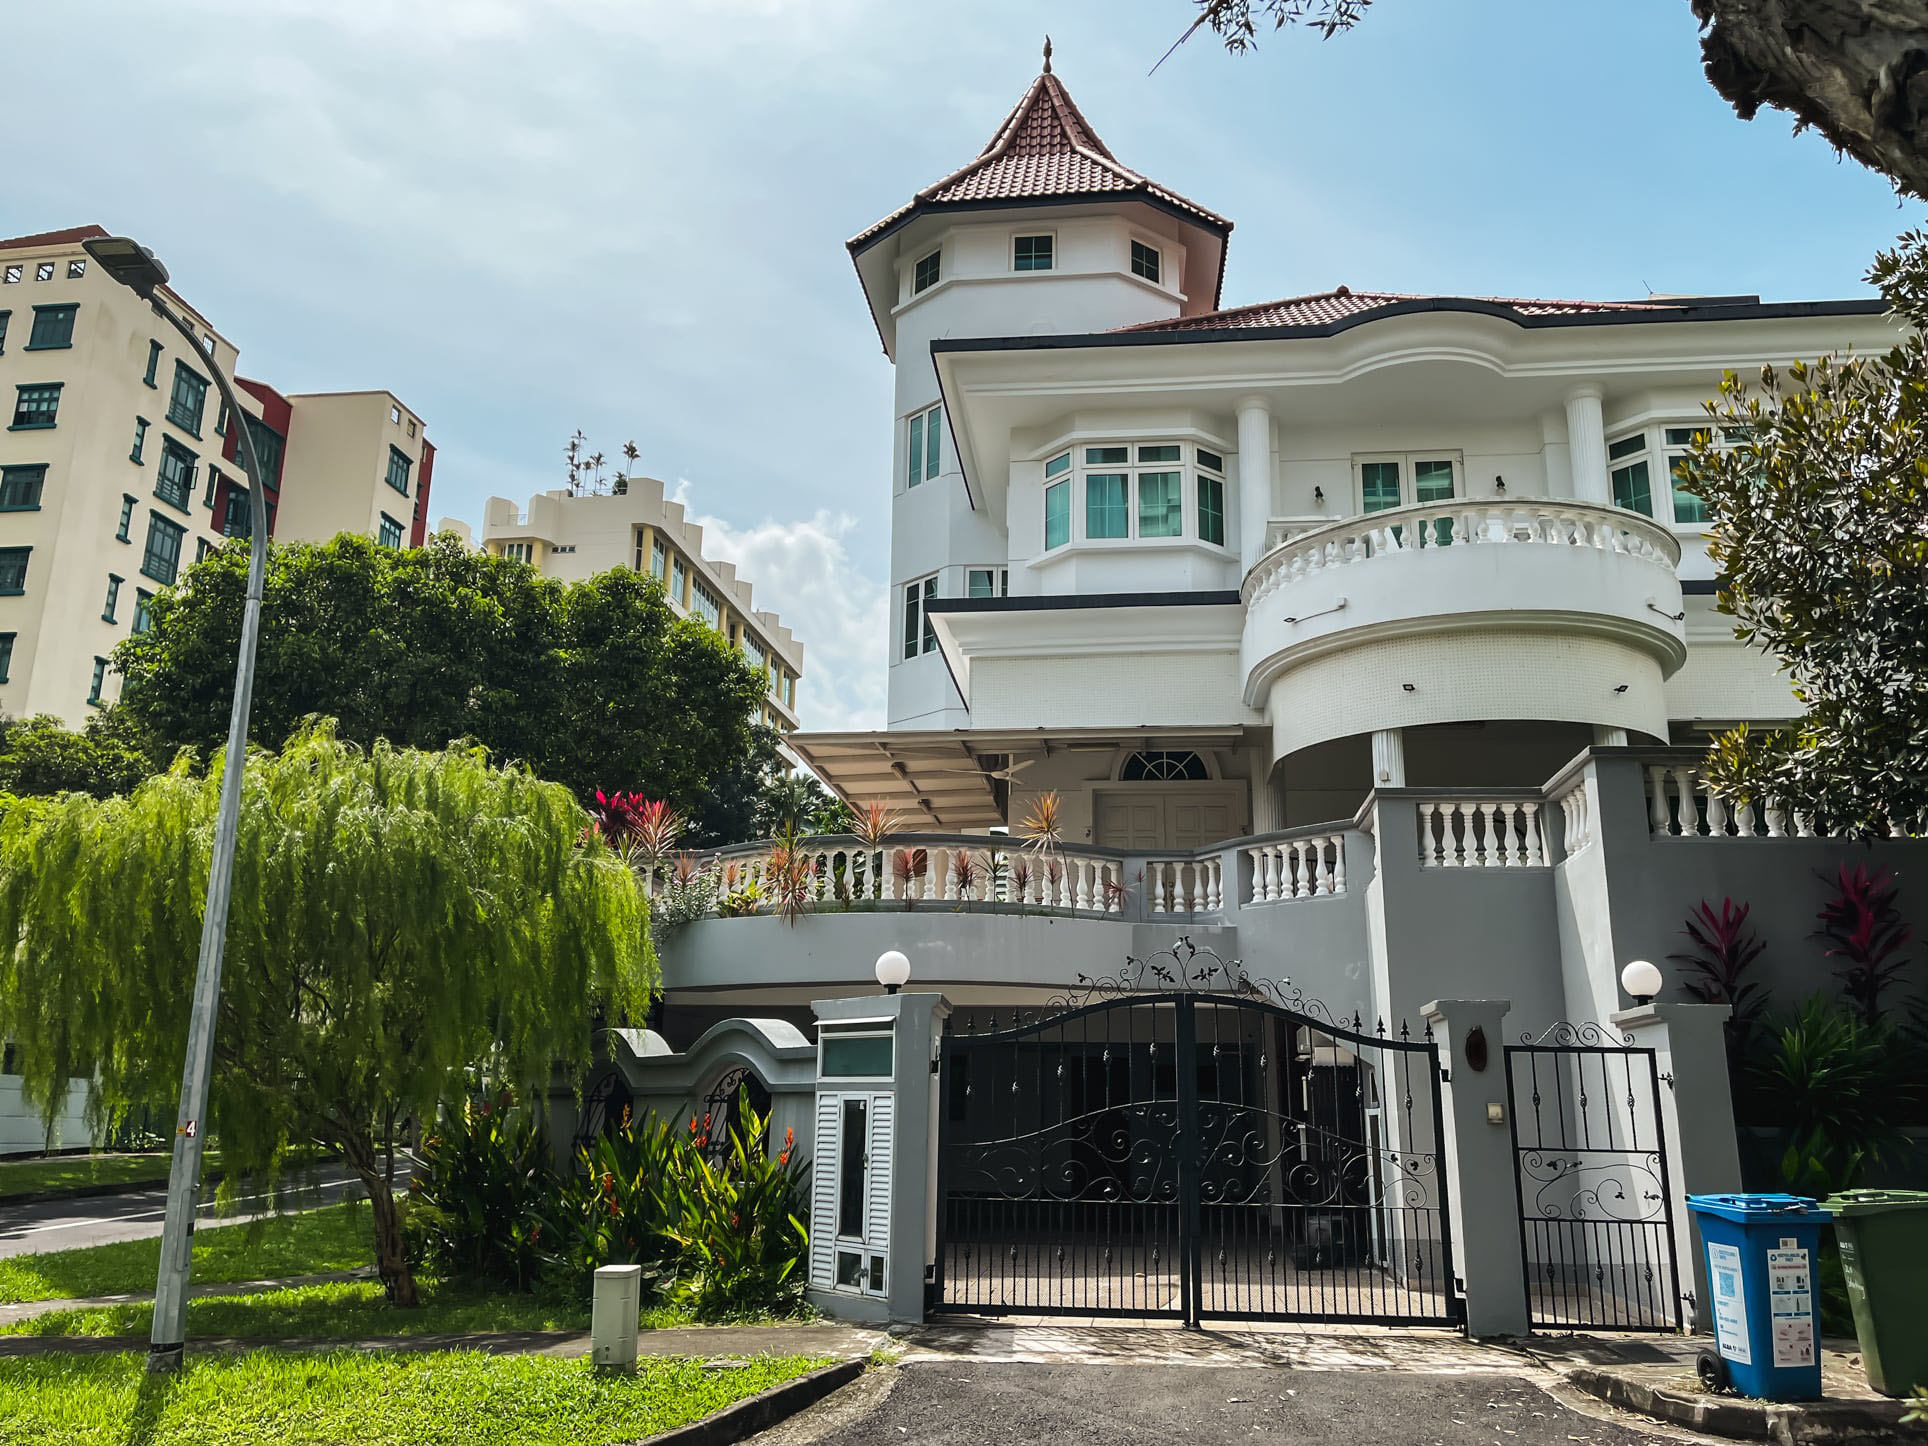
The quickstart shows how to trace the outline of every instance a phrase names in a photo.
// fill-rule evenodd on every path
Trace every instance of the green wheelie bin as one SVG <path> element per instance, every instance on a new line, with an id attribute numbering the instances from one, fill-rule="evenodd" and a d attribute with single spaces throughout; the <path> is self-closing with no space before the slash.
<path id="1" fill-rule="evenodd" d="M 1905 1397 L 1913 1387 L 1928 1385 L 1928 1192 L 1860 1188 L 1832 1196 L 1823 1203 L 1833 1214 L 1858 1340 L 1869 1385 L 1877 1392 L 1890 1397 Z"/>

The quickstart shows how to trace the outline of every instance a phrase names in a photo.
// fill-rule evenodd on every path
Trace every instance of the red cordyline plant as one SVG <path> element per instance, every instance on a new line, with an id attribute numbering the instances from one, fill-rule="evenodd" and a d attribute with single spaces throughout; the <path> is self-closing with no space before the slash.
<path id="1" fill-rule="evenodd" d="M 849 831 L 869 848 L 877 848 L 901 827 L 903 817 L 880 802 L 872 801 L 854 814 Z"/>
<path id="2" fill-rule="evenodd" d="M 629 792 L 605 794 L 600 788 L 590 809 L 594 827 L 633 867 L 651 878 L 672 853 L 685 825 L 684 819 L 666 803 Z"/>
<path id="3" fill-rule="evenodd" d="M 929 867 L 928 851 L 921 849 L 899 849 L 894 852 L 891 865 L 898 887 L 898 892 L 907 911 L 912 906 L 911 887 L 913 881 L 926 877 Z"/>
<path id="4" fill-rule="evenodd" d="M 793 824 L 771 847 L 764 866 L 763 886 L 774 913 L 794 927 L 814 903 L 820 864 L 813 848 L 809 848 Z"/>
<path id="5" fill-rule="evenodd" d="M 1732 1012 L 1728 1028 L 1730 1036 L 1740 1040 L 1751 1031 L 1765 1002 L 1763 986 L 1743 978 L 1767 946 L 1747 923 L 1751 906 L 1729 898 L 1722 899 L 1718 913 L 1710 902 L 1703 899 L 1685 921 L 1682 932 L 1695 945 L 1692 951 L 1668 956 L 1699 976 L 1682 981 L 1684 989 L 1703 1002 L 1730 1005 Z"/>
<path id="6" fill-rule="evenodd" d="M 1896 900 L 1897 891 L 1891 872 L 1883 868 L 1871 874 L 1864 864 L 1850 868 L 1842 864 L 1834 881 L 1837 891 L 1822 908 L 1818 916 L 1822 926 L 1814 937 L 1827 944 L 1826 956 L 1846 963 L 1836 971 L 1853 1006 L 1867 1025 L 1876 1026 L 1881 1016 L 1881 996 L 1900 981 L 1908 961 L 1899 954 L 1913 938 L 1913 931 L 1900 914 Z"/>

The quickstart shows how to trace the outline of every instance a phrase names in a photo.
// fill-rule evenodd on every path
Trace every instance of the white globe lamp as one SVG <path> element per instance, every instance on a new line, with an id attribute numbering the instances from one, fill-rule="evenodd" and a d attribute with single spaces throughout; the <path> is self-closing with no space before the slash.
<path id="1" fill-rule="evenodd" d="M 875 967 L 876 977 L 888 994 L 896 994 L 909 979 L 911 972 L 910 960 L 900 951 L 892 949 L 886 951 L 878 957 Z"/>
<path id="2" fill-rule="evenodd" d="M 1639 1004 L 1647 1004 L 1660 992 L 1664 981 L 1660 970 L 1651 962 L 1644 960 L 1635 960 L 1628 963 L 1621 972 L 1620 981 L 1624 989 Z"/>

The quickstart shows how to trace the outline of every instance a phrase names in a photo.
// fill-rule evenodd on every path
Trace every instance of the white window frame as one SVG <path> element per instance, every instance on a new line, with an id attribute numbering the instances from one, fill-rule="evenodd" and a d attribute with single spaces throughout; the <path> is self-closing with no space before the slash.
<path id="1" fill-rule="evenodd" d="M 906 446 L 903 479 L 906 491 L 942 476 L 944 450 L 940 439 L 936 456 L 932 456 L 931 437 L 934 432 L 941 438 L 945 430 L 944 404 L 941 400 L 915 410 L 905 416 L 905 435 Z M 911 442 L 913 423 L 919 440 L 917 451 L 913 455 Z M 934 460 L 938 464 L 934 471 L 931 465 Z M 916 475 L 912 475 L 914 462 Z"/>
<path id="2" fill-rule="evenodd" d="M 1401 508 L 1420 504 L 1416 496 L 1417 483 L 1416 464 L 1423 462 L 1448 462 L 1452 468 L 1452 501 L 1466 497 L 1464 454 L 1460 449 L 1432 448 L 1399 452 L 1387 451 L 1355 453 L 1350 460 L 1352 479 L 1352 503 L 1355 515 L 1369 515 L 1365 508 L 1363 469 L 1366 464 L 1393 462 L 1400 465 L 1400 500 L 1396 505 Z M 1428 499 L 1429 504 L 1449 499 Z"/>
<path id="3" fill-rule="evenodd" d="M 1166 279 L 1168 273 L 1167 242 L 1143 235 L 1128 233 L 1127 261 L 1126 272 L 1136 280 L 1161 289 L 1171 289 Z M 1133 244 L 1144 247 L 1156 257 L 1158 277 L 1146 277 L 1139 272 L 1131 248 Z"/>
<path id="4" fill-rule="evenodd" d="M 992 566 L 966 568 L 966 598 L 1009 597 L 1009 571 L 1007 567 Z M 975 579 L 980 577 L 988 579 L 990 591 L 980 593 L 973 591 Z"/>
<path id="5" fill-rule="evenodd" d="M 898 610 L 904 632 L 892 663 L 911 661 L 918 657 L 938 650 L 933 629 L 929 621 L 927 604 L 941 595 L 938 589 L 940 573 L 933 573 L 907 580 L 900 585 L 897 595 Z M 916 623 L 913 627 L 913 602 Z"/>
<path id="6" fill-rule="evenodd" d="M 1221 459 L 1221 469 L 1203 468 L 1196 455 L 1203 444 L 1189 438 L 1168 436 L 1133 438 L 1089 438 L 1076 441 L 1067 449 L 1056 449 L 1038 463 L 1040 480 L 1040 557 L 1074 548 L 1161 547 L 1203 547 L 1229 556 L 1232 552 L 1231 488 L 1222 466 L 1225 452 L 1217 446 L 1203 448 Z M 1180 528 L 1176 535 L 1146 537 L 1142 534 L 1140 510 L 1141 479 L 1146 475 L 1178 472 L 1180 480 Z M 1125 476 L 1127 533 L 1116 537 L 1092 537 L 1089 533 L 1088 484 L 1092 475 Z M 1223 523 L 1228 541 L 1214 542 L 1199 535 L 1198 484 L 1201 470 L 1224 488 Z M 1070 485 L 1071 526 L 1065 542 L 1053 545 L 1049 542 L 1047 500 L 1051 488 L 1068 481 Z M 1179 460 L 1166 462 L 1140 460 L 1142 449 L 1176 446 Z M 1106 448 L 1124 448 L 1127 460 L 1121 463 L 1092 462 L 1089 453 Z M 1070 468 L 1054 475 L 1045 475 L 1045 467 L 1069 454 Z"/>
<path id="7" fill-rule="evenodd" d="M 909 264 L 908 272 L 909 296 L 916 297 L 941 285 L 945 278 L 944 246 L 940 244 L 913 259 Z M 928 284 L 920 286 L 917 279 L 918 272 L 924 263 L 936 257 L 936 273 Z"/>
<path id="8" fill-rule="evenodd" d="M 1057 244 L 1058 237 L 1055 229 L 1025 229 L 1012 232 L 1009 256 L 1011 273 L 1019 275 L 1047 274 L 1057 272 L 1059 255 Z M 1035 267 L 1022 269 L 1018 268 L 1016 250 L 1019 239 L 1045 238 L 1051 243 L 1051 265 L 1041 268 Z"/>

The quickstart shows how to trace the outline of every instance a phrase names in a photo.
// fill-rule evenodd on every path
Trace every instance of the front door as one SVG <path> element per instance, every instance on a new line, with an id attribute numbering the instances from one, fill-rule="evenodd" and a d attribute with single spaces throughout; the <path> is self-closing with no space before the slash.
<path id="1" fill-rule="evenodd" d="M 1127 785 L 1096 794 L 1094 844 L 1134 852 L 1189 851 L 1221 842 L 1241 834 L 1241 793 L 1237 786 L 1209 784 L 1168 786 Z"/>

